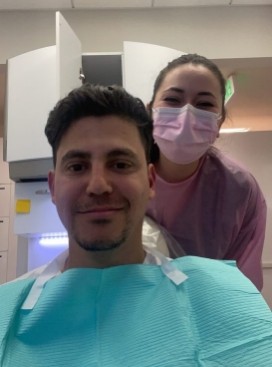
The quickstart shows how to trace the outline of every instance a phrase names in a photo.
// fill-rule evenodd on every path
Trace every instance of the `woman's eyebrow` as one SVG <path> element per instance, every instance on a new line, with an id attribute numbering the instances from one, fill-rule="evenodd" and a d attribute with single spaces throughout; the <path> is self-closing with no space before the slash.
<path id="1" fill-rule="evenodd" d="M 184 93 L 185 92 L 184 89 L 183 89 L 176 87 L 171 87 L 166 90 L 164 91 L 167 92 L 171 91 L 179 93 Z"/>
<path id="2" fill-rule="evenodd" d="M 170 92 L 168 91 L 172 92 L 170 91 L 176 92 L 181 94 L 185 93 L 185 90 L 181 88 L 175 87 L 171 87 L 164 91 L 165 92 Z M 215 98 L 216 98 L 214 94 L 208 91 L 200 91 L 202 92 L 198 92 L 197 95 L 204 96 L 209 96 Z"/>
<path id="3" fill-rule="evenodd" d="M 206 91 L 202 91 L 204 92 L 199 92 L 198 95 L 203 96 L 210 96 L 214 98 L 216 98 L 214 94 L 210 92 Z"/>

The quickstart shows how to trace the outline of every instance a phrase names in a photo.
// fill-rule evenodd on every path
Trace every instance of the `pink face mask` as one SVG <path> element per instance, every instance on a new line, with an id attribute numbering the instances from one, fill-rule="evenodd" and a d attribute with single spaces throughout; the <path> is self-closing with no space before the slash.
<path id="1" fill-rule="evenodd" d="M 178 164 L 188 164 L 198 160 L 209 148 L 214 142 L 218 134 L 219 128 L 218 124 L 219 114 L 208 111 L 198 109 L 189 104 L 188 104 L 181 108 L 157 108 L 153 109 L 153 116 L 154 122 L 153 137 L 163 155 L 171 161 Z"/>

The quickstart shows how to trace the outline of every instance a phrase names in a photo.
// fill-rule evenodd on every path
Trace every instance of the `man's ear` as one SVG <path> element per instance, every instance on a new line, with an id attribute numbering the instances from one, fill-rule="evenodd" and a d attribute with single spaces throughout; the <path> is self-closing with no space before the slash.
<path id="1" fill-rule="evenodd" d="M 51 195 L 51 199 L 54 204 L 55 204 L 55 172 L 52 170 L 50 170 L 48 174 L 48 183 Z"/>
<path id="2" fill-rule="evenodd" d="M 150 199 L 154 197 L 155 195 L 155 177 L 156 179 L 155 169 L 154 165 L 150 163 L 148 166 L 148 175 L 149 181 L 150 193 L 149 197 Z"/>

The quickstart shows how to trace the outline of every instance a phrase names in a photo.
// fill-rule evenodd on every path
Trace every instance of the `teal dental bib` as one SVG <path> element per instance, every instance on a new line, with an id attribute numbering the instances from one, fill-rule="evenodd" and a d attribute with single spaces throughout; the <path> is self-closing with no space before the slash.
<path id="1" fill-rule="evenodd" d="M 235 267 L 219 261 L 187 256 L 171 262 L 179 269 L 187 275 L 188 279 L 179 285 L 174 284 L 161 270 L 159 265 L 126 265 L 103 269 L 71 269 L 47 281 L 33 310 L 20 309 L 33 284 L 33 280 L 23 280 L 0 286 L 0 367 L 176 367 L 183 366 L 270 367 L 272 359 L 272 314 L 256 288 Z"/>

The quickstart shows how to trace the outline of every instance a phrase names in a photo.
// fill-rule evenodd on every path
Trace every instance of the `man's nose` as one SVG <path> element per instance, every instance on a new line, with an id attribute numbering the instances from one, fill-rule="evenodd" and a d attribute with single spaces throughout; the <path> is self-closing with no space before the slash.
<path id="1" fill-rule="evenodd" d="M 104 167 L 98 167 L 94 166 L 91 170 L 88 180 L 88 184 L 86 190 L 88 195 L 97 195 L 108 194 L 112 192 L 112 186 L 111 181 L 109 175 Z"/>

